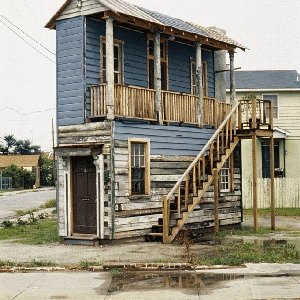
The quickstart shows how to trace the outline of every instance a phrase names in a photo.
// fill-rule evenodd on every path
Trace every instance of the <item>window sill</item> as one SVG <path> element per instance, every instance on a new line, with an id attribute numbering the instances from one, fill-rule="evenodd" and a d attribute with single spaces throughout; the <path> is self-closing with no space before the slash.
<path id="1" fill-rule="evenodd" d="M 151 195 L 131 195 L 130 197 L 129 195 L 129 200 L 135 201 L 146 200 L 151 199 Z"/>

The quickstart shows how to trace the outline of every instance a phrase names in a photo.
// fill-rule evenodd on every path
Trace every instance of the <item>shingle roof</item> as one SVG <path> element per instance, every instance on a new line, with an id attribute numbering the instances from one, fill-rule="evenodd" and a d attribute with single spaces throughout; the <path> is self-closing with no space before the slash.
<path id="1" fill-rule="evenodd" d="M 261 89 L 259 90 L 268 89 L 280 90 L 287 89 L 296 89 L 300 90 L 300 77 L 299 73 L 295 70 L 269 70 L 265 71 L 235 71 L 236 83 L 236 89 L 254 90 Z M 229 72 L 226 72 L 227 85 L 227 89 L 231 88 L 230 87 L 230 79 Z"/>
<path id="2" fill-rule="evenodd" d="M 34 167 L 38 165 L 39 165 L 40 155 L 0 155 L 0 169 L 3 168 L 4 168 L 12 164 L 13 164 L 20 167 Z"/>
<path id="3" fill-rule="evenodd" d="M 175 18 L 156 12 L 143 8 L 137 6 L 133 4 L 128 3 L 122 0 L 98 0 L 99 4 L 103 5 L 115 13 L 119 13 L 131 16 L 154 23 L 165 26 L 170 27 L 190 33 L 200 35 L 207 38 L 210 38 L 216 41 L 225 43 L 244 50 L 246 49 L 246 47 L 236 42 L 219 31 L 201 26 Z M 52 28 L 56 21 L 56 20 L 62 12 L 72 0 L 66 0 L 66 1 L 54 16 L 50 20 L 46 25 L 46 27 Z M 95 13 L 95 10 L 92 11 Z"/>

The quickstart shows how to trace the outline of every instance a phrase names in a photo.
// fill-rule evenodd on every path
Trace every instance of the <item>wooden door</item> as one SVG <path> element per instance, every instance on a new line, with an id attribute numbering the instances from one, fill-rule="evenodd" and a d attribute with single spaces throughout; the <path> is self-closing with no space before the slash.
<path id="1" fill-rule="evenodd" d="M 97 199 L 96 186 L 96 168 L 93 162 L 93 157 L 75 157 L 72 159 L 73 179 L 73 201 L 74 223 L 74 233 L 91 234 L 97 234 L 97 219 L 96 214 L 97 208 L 96 197 Z"/>

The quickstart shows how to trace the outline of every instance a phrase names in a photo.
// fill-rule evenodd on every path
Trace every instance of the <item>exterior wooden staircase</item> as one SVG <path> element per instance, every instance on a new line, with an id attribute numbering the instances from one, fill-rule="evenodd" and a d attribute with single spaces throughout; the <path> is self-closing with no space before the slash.
<path id="1" fill-rule="evenodd" d="M 200 205 L 205 193 L 214 182 L 214 204 L 215 232 L 219 232 L 218 205 L 218 194 L 219 190 L 218 181 L 219 172 L 232 153 L 246 130 L 247 134 L 251 131 L 251 135 L 257 128 L 257 115 L 262 121 L 261 125 L 268 125 L 270 131 L 272 128 L 272 121 L 270 117 L 267 123 L 266 116 L 267 107 L 266 103 L 258 101 L 255 99 L 241 101 L 233 107 L 231 111 L 205 146 L 190 165 L 185 172 L 167 195 L 162 198 L 163 204 L 163 218 L 159 221 L 159 225 L 153 226 L 152 233 L 148 235 L 149 240 L 156 240 L 162 238 L 164 243 L 171 243 L 185 224 L 187 220 L 196 207 Z M 243 122 L 243 113 L 246 116 Z M 271 103 L 268 108 L 272 108 Z"/>

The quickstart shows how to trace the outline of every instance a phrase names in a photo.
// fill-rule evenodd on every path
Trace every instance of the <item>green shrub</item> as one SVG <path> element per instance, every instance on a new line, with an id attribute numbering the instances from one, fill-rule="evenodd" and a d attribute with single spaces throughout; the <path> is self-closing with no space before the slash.
<path id="1" fill-rule="evenodd" d="M 12 182 L 13 188 L 16 188 L 23 187 L 26 189 L 31 188 L 35 184 L 36 178 L 33 172 L 31 172 L 27 170 L 22 167 L 19 167 L 13 164 L 3 169 L 2 174 L 2 176 L 7 177 L 12 177 Z"/>

